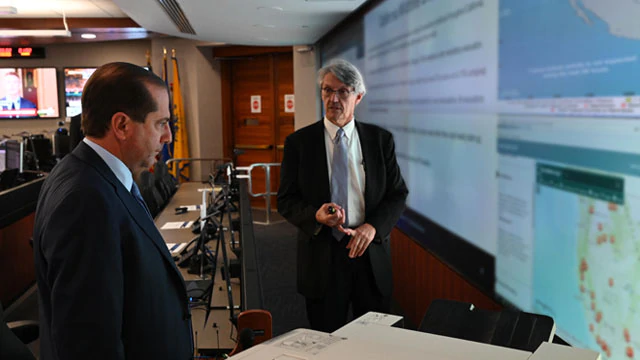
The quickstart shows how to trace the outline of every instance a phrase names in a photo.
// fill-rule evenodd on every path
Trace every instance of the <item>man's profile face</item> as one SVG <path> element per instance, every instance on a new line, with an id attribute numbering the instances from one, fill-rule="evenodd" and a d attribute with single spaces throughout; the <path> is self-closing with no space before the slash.
<path id="1" fill-rule="evenodd" d="M 19 78 L 13 74 L 9 74 L 4 76 L 4 84 L 6 96 L 12 98 L 16 98 L 20 96 L 21 83 Z"/>
<path id="2" fill-rule="evenodd" d="M 353 92 L 353 88 L 347 86 L 343 83 L 332 73 L 327 73 L 323 78 L 321 90 L 322 92 L 322 98 L 327 119 L 337 126 L 341 127 L 347 124 L 352 119 L 356 105 L 359 103 L 362 98 L 362 94 L 357 94 Z M 325 90 L 330 90 L 334 91 L 329 95 Z M 341 96 L 338 94 L 342 91 L 345 95 Z"/>
<path id="3" fill-rule="evenodd" d="M 135 176 L 145 170 L 149 169 L 155 162 L 156 156 L 162 151 L 164 144 L 170 142 L 172 137 L 169 125 L 170 114 L 169 111 L 169 97 L 166 89 L 158 86 L 148 85 L 147 87 L 157 105 L 157 110 L 148 114 L 145 119 L 144 123 L 136 122 L 132 122 L 131 139 L 127 141 L 127 147 L 125 156 L 128 158 L 127 164 L 131 164 L 131 170 Z"/>

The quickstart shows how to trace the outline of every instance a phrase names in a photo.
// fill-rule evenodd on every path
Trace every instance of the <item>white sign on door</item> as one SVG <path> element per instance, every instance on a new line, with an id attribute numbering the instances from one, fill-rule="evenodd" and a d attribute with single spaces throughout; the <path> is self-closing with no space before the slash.
<path id="1" fill-rule="evenodd" d="M 295 112 L 295 105 L 294 94 L 285 94 L 284 97 L 284 104 L 285 112 L 287 113 L 291 113 Z"/>
<path id="2" fill-rule="evenodd" d="M 261 96 L 259 95 L 252 95 L 251 98 L 251 113 L 261 113 Z"/>

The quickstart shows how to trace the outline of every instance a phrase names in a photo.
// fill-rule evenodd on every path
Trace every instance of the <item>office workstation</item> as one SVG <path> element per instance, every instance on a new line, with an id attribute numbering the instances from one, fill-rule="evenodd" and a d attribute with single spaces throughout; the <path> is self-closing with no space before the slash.
<path id="1" fill-rule="evenodd" d="M 257 3 L 242 21 L 256 22 L 222 39 L 207 33 L 214 16 L 241 17 L 231 9 L 204 9 L 181 3 L 197 34 L 186 39 L 156 2 L 108 2 L 119 17 L 93 22 L 104 29 L 139 28 L 127 39 L 77 40 L 88 20 L 67 13 L 72 38 L 59 40 L 27 38 L 32 46 L 45 51 L 45 58 L 0 59 L 1 75 L 17 72 L 27 98 L 42 109 L 16 114 L 9 108 L 0 125 L 8 147 L 21 142 L 31 178 L 15 179 L 6 169 L 0 177 L 13 184 L 0 192 L 2 213 L 0 265 L 5 275 L 0 280 L 0 300 L 9 316 L 18 316 L 24 295 L 36 284 L 30 242 L 36 198 L 47 173 L 66 152 L 56 148 L 57 129 L 69 127 L 69 117 L 78 114 L 83 83 L 99 65 L 121 60 L 163 72 L 163 49 L 167 49 L 167 79 L 175 86 L 171 57 L 174 48 L 178 63 L 191 158 L 232 158 L 235 166 L 282 162 L 286 136 L 325 116 L 315 72 L 336 56 L 352 62 L 363 72 L 368 91 L 355 111 L 356 121 L 372 123 L 394 134 L 396 158 L 409 190 L 407 207 L 390 236 L 394 311 L 403 315 L 406 329 L 418 329 L 434 299 L 451 299 L 469 302 L 485 310 L 509 309 L 551 316 L 557 325 L 555 342 L 601 352 L 603 359 L 627 359 L 639 349 L 635 338 L 640 322 L 635 307 L 638 225 L 637 198 L 640 128 L 637 112 L 638 35 L 625 25 L 634 12 L 621 3 L 606 10 L 591 2 L 441 1 L 374 0 L 335 4 L 337 17 L 322 26 L 311 25 L 309 18 L 319 14 L 330 2 L 309 2 L 305 5 Z M 177 214 L 176 208 L 200 205 L 212 168 L 193 162 L 189 181 L 185 181 L 153 220 L 170 250 L 196 239 L 198 209 Z M 198 348 L 223 354 L 234 347 L 238 332 L 230 320 L 226 281 L 218 269 L 208 325 L 202 322 L 205 311 L 193 312 Z M 253 227 L 253 218 L 244 216 L 234 244 L 226 232 L 228 258 L 240 261 L 241 277 L 230 279 L 235 313 L 264 307 L 265 303 L 246 305 L 258 298 L 248 278 L 267 278 L 260 263 L 246 266 L 232 249 L 237 244 L 247 256 L 243 238 L 250 232 L 267 233 L 276 226 Z M 307 327 L 300 299 L 282 295 L 289 318 L 274 310 L 274 326 L 287 331 Z M 23 19 L 0 15 L 11 26 L 23 21 L 32 28 L 46 25 L 38 15 Z M 179 268 L 184 280 L 199 289 L 202 275 Z M 247 208 L 265 208 L 264 197 L 247 198 Z M 264 192 L 264 173 L 255 172 L 255 193 Z M 290 227 L 277 239 L 296 247 Z M 302 6 L 307 15 L 292 19 L 293 6 Z M 279 171 L 271 173 L 271 190 L 277 192 Z M 285 255 L 265 259 L 253 253 L 255 259 L 284 263 Z M 280 22 L 290 20 L 294 29 L 280 32 Z M 168 222 L 185 224 L 179 229 L 162 229 Z M 294 261 L 283 272 L 295 276 Z M 48 142 L 49 152 L 35 147 Z M 150 16 L 139 16 L 141 9 L 150 10 Z M 269 288 L 270 301 L 279 289 Z M 195 14 L 213 14 L 207 20 Z"/>

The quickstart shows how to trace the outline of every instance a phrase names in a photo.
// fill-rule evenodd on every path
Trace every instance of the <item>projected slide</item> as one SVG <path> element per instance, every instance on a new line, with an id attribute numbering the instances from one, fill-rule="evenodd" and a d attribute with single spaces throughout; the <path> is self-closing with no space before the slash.
<path id="1" fill-rule="evenodd" d="M 546 165 L 538 165 L 538 189 L 535 199 L 535 226 L 536 230 L 533 292 L 535 297 L 533 311 L 552 315 L 559 325 L 559 334 L 568 341 L 579 346 L 597 348 L 609 358 L 622 359 L 626 357 L 627 347 L 631 347 L 631 335 L 640 333 L 640 315 L 636 312 L 640 302 L 635 292 L 640 276 L 637 267 L 640 250 L 634 242 L 640 234 L 640 182 L 638 178 L 618 176 L 571 168 Z"/>
<path id="2" fill-rule="evenodd" d="M 640 327 L 640 273 L 638 269 L 640 225 L 640 156 L 637 152 L 640 120 L 609 120 L 608 126 L 595 119 L 574 119 L 573 124 L 557 118 L 533 120 L 524 118 L 501 119 L 498 146 L 500 152 L 499 213 L 499 231 L 496 262 L 496 292 L 522 309 L 552 316 L 557 323 L 558 335 L 573 345 L 596 349 L 610 359 L 628 359 L 627 354 L 638 350 Z"/>
<path id="3" fill-rule="evenodd" d="M 496 87 L 497 45 L 497 1 L 405 1 L 385 1 L 365 16 L 365 66 L 369 92 L 369 105 L 372 110 L 421 109 L 455 111 L 490 109 L 495 102 Z"/>
<path id="4" fill-rule="evenodd" d="M 497 3 L 478 1 L 385 1 L 365 16 L 365 35 L 364 74 L 368 92 L 362 104 L 356 113 L 359 119 L 377 124 L 392 131 L 396 141 L 398 160 L 410 190 L 407 206 L 490 254 L 495 253 L 496 221 L 497 207 L 495 174 L 497 167 L 497 154 L 495 150 L 497 116 L 490 111 L 496 104 L 497 52 L 496 46 L 497 28 Z"/>
<path id="5" fill-rule="evenodd" d="M 499 59 L 499 96 L 502 112 L 632 116 L 640 114 L 640 82 L 634 74 L 640 73 L 640 29 L 637 20 L 640 15 L 640 5 L 634 1 L 620 0 L 612 1 L 590 0 L 543 0 L 537 1 L 501 0 L 500 4 Z"/>
<path id="6" fill-rule="evenodd" d="M 394 124 L 387 123 L 383 115 L 371 113 L 369 121 L 384 126 L 394 134 L 397 158 L 407 185 L 411 190 L 411 195 L 406 202 L 409 207 L 451 231 L 462 238 L 470 241 L 487 252 L 493 254 L 495 250 L 496 226 L 494 217 L 497 211 L 495 172 L 497 161 L 495 154 L 495 132 L 487 130 L 496 126 L 495 116 L 477 116 L 450 114 L 438 114 L 427 117 L 423 114 L 415 113 L 404 116 L 400 113 L 394 114 Z"/>

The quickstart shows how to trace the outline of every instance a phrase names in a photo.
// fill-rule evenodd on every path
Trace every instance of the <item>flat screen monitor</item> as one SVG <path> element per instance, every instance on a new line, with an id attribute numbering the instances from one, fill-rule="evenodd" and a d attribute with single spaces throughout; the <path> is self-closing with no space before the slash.
<path id="1" fill-rule="evenodd" d="M 14 140 L 7 140 L 0 146 L 0 150 L 1 150 L 4 156 L 4 166 L 6 170 L 13 169 L 22 169 L 22 157 L 21 142 Z"/>
<path id="2" fill-rule="evenodd" d="M 97 68 L 64 68 L 65 90 L 66 112 L 66 117 L 72 117 L 81 113 L 82 109 L 81 103 L 82 91 L 86 82 L 96 69 Z"/>
<path id="3" fill-rule="evenodd" d="M 57 118 L 60 116 L 59 109 L 56 68 L 33 68 L 22 67 L 20 68 L 0 68 L 0 119 L 24 119 Z"/>

